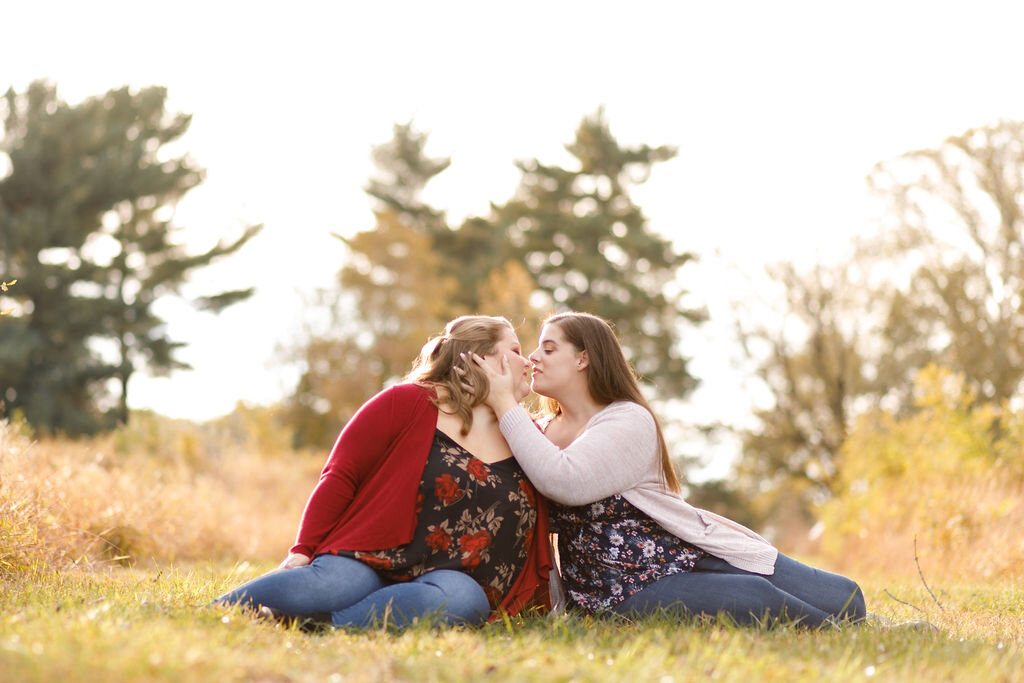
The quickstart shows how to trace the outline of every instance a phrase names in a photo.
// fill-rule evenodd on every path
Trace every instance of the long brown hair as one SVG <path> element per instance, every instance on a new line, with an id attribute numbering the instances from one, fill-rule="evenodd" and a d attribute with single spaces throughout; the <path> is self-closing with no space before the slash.
<path id="1" fill-rule="evenodd" d="M 636 373 L 625 357 L 620 344 L 610 323 L 600 317 L 587 313 L 568 312 L 552 315 L 545 320 L 544 324 L 557 324 L 569 342 L 579 351 L 586 351 L 588 358 L 586 373 L 589 394 L 602 406 L 617 401 L 629 401 L 639 404 L 649 412 L 654 420 L 661 454 L 660 469 L 666 488 L 679 493 L 681 486 L 671 461 L 660 423 L 641 391 Z M 561 407 L 556 400 L 544 396 L 541 401 L 542 410 L 552 416 L 561 413 Z"/>
<path id="2" fill-rule="evenodd" d="M 512 325 L 505 317 L 492 316 L 469 315 L 456 318 L 447 324 L 443 334 L 430 339 L 424 346 L 405 380 L 444 389 L 433 401 L 440 410 L 457 415 L 462 419 L 461 435 L 467 435 L 472 426 L 473 419 L 472 410 L 483 402 L 488 395 L 489 387 L 487 377 L 476 363 L 463 361 L 460 355 L 474 353 L 484 356 L 492 353 L 506 331 L 515 331 Z M 456 367 L 462 368 L 463 374 L 456 372 Z"/>

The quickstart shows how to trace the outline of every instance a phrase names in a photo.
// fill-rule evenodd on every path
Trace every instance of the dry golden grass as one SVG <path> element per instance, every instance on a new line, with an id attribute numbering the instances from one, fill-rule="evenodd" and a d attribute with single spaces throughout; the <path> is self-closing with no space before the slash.
<path id="1" fill-rule="evenodd" d="M 316 479 L 329 445 L 312 454 L 293 451 L 273 409 L 239 406 L 231 415 L 203 426 L 142 412 L 133 414 L 130 425 L 91 440 L 32 439 L 23 425 L 0 423 L 0 573 L 16 572 L 38 565 L 56 569 L 115 561 L 124 564 L 162 564 L 219 559 L 274 561 L 289 547 L 303 504 Z M 926 578 L 960 581 L 1024 579 L 1024 480 L 1019 452 L 1024 440 L 1024 419 L 1007 421 L 1003 436 L 993 441 L 989 413 L 972 408 L 957 396 L 937 395 L 928 408 L 910 420 L 866 421 L 855 430 L 845 448 L 850 480 L 848 495 L 829 502 L 820 512 L 828 526 L 815 544 L 783 543 L 782 550 L 851 576 L 912 580 L 922 571 Z"/>
<path id="2" fill-rule="evenodd" d="M 213 424 L 197 425 L 144 413 L 134 415 L 132 425 L 90 440 L 32 439 L 23 426 L 0 422 L 0 576 L 40 566 L 56 569 L 112 563 L 148 566 L 195 561 L 242 560 L 276 562 L 291 544 L 301 510 L 322 466 L 327 450 L 312 453 L 291 451 L 271 416 L 240 407 L 234 414 Z M 892 500 L 871 502 L 872 513 L 830 524 L 817 544 L 782 549 L 829 569 L 857 578 L 883 577 L 903 582 L 917 579 L 919 567 L 928 581 L 1021 580 L 1024 570 L 1024 488 L 1019 479 L 1007 481 L 991 470 L 937 481 L 909 483 L 902 499 L 892 487 L 886 490 Z M 951 500 L 970 514 L 949 514 Z"/>
<path id="3" fill-rule="evenodd" d="M 898 499 L 892 500 L 884 510 L 855 524 L 834 525 L 823 532 L 818 554 L 835 569 L 853 575 L 889 576 L 905 579 L 923 574 L 926 579 L 933 577 L 954 581 L 1024 580 L 1024 486 L 1018 482 L 999 481 L 994 474 L 935 482 L 929 486 L 922 482 L 910 486 L 914 491 L 906 496 L 921 504 L 911 506 Z M 971 514 L 960 514 L 955 507 L 970 507 Z M 954 498 L 960 501 L 956 506 L 942 504 Z"/>
<path id="4" fill-rule="evenodd" d="M 142 415 L 139 425 L 89 440 L 32 439 L 19 427 L 0 422 L 0 575 L 41 567 L 56 569 L 113 562 L 146 565 L 226 558 L 268 560 L 283 557 L 293 540 L 296 523 L 324 459 L 324 454 L 296 453 L 283 448 L 268 452 L 264 445 L 221 428 L 212 429 Z"/>

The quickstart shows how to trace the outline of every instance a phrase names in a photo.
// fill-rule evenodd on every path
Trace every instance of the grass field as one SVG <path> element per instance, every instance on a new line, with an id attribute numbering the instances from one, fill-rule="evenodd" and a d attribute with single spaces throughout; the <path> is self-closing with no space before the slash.
<path id="1" fill-rule="evenodd" d="M 919 549 L 910 526 L 888 524 L 889 535 L 872 532 L 869 544 L 855 536 L 828 556 L 800 558 L 857 579 L 864 588 L 870 612 L 898 621 L 925 618 L 938 626 L 938 632 L 865 626 L 821 634 L 792 628 L 740 629 L 717 623 L 679 623 L 662 618 L 629 624 L 568 617 L 529 616 L 470 630 L 435 631 L 423 626 L 398 635 L 386 631 L 309 633 L 254 619 L 238 610 L 206 607 L 211 598 L 272 568 L 289 547 L 303 505 L 325 455 L 291 452 L 278 435 L 259 431 L 269 422 L 256 416 L 246 424 L 222 423 L 201 432 L 189 425 L 140 415 L 126 429 L 91 440 L 34 439 L 22 429 L 0 422 L 0 681 L 253 681 L 504 680 L 539 681 L 634 680 L 639 681 L 744 680 L 1024 681 L 1024 584 L 1019 563 L 999 564 L 1022 550 L 1019 527 L 1011 513 L 1021 499 L 1018 487 L 1002 498 L 1010 501 L 956 542 L 955 552 L 923 543 Z"/>
<path id="2" fill-rule="evenodd" d="M 0 679 L 14 681 L 140 680 L 233 681 L 521 680 L 526 681 L 618 680 L 682 681 L 693 680 L 949 680 L 1024 681 L 1024 590 L 1000 583 L 934 588 L 941 610 L 922 584 L 889 585 L 864 583 L 871 611 L 896 620 L 926 617 L 941 630 L 934 632 L 865 626 L 824 633 L 791 628 L 739 629 L 716 623 L 680 624 L 663 619 L 627 624 L 572 617 L 527 617 L 490 625 L 480 630 L 432 630 L 425 627 L 398 634 L 380 630 L 356 633 L 338 631 L 316 634 L 253 619 L 236 609 L 214 609 L 204 605 L 218 593 L 271 567 L 242 564 L 140 570 L 117 568 L 28 576 L 5 582 L 0 607 Z M 926 611 L 920 612 L 889 597 L 887 592 Z"/>

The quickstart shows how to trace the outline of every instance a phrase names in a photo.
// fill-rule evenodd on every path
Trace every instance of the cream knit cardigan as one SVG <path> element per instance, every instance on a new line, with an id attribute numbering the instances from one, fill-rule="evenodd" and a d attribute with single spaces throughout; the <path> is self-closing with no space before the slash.
<path id="1" fill-rule="evenodd" d="M 778 551 L 765 539 L 742 525 L 708 511 L 693 507 L 665 487 L 660 472 L 660 453 L 654 419 L 644 407 L 632 402 L 620 401 L 608 405 L 591 418 L 581 435 L 565 449 L 559 449 L 540 432 L 525 410 L 518 406 L 501 415 L 499 426 L 517 460 L 532 483 L 546 497 L 563 505 L 580 506 L 619 494 L 671 533 L 738 568 L 764 575 L 772 575 Z"/>

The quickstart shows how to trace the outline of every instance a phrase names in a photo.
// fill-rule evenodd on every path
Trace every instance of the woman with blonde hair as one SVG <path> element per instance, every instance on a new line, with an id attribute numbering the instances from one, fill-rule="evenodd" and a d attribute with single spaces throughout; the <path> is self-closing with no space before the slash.
<path id="1" fill-rule="evenodd" d="M 552 530 L 557 532 L 560 566 L 570 601 L 585 612 L 642 615 L 666 609 L 692 614 L 726 615 L 741 624 L 786 618 L 811 627 L 830 626 L 842 620 L 858 621 L 865 617 L 864 598 L 858 586 L 850 579 L 806 566 L 783 555 L 756 533 L 726 518 L 691 506 L 682 497 L 661 429 L 608 322 L 586 313 L 563 313 L 548 318 L 541 331 L 538 348 L 529 356 L 533 366 L 532 389 L 544 398 L 543 434 L 515 398 L 516 368 L 474 358 L 492 386 L 487 399 L 514 454 L 538 490 L 550 500 Z"/>
<path id="2" fill-rule="evenodd" d="M 295 543 L 278 569 L 217 598 L 214 603 L 242 604 L 277 617 L 364 627 L 384 619 L 400 627 L 430 616 L 448 624 L 480 624 L 499 611 L 514 614 L 533 603 L 547 603 L 547 572 L 551 564 L 547 543 L 546 509 L 509 450 L 491 410 L 483 403 L 489 384 L 482 368 L 504 364 L 507 388 L 515 401 L 529 393 L 529 371 L 512 325 L 504 317 L 464 316 L 449 322 L 443 334 L 429 341 L 405 381 L 381 392 L 365 403 L 341 431 L 302 515 Z M 464 364 L 461 355 L 472 353 L 483 365 Z"/>

